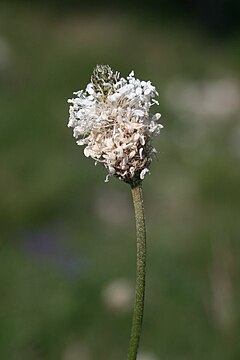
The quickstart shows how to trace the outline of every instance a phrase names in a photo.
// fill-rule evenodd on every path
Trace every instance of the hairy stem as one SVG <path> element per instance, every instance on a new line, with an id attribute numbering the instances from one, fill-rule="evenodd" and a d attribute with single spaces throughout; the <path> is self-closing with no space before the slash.
<path id="1" fill-rule="evenodd" d="M 136 280 L 135 301 L 132 325 L 130 342 L 128 356 L 128 360 L 136 360 L 139 344 L 142 326 L 143 315 L 144 307 L 145 283 L 146 263 L 146 231 L 144 213 L 143 198 L 142 193 L 142 189 L 141 184 L 137 186 L 132 188 L 132 195 L 135 213 L 136 227 L 137 249 L 137 263 Z"/>

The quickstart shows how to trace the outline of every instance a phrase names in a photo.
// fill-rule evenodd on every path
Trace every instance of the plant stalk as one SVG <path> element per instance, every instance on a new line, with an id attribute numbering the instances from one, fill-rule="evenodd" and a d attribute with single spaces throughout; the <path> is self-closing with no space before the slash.
<path id="1" fill-rule="evenodd" d="M 136 360 L 139 344 L 142 327 L 143 315 L 144 307 L 145 285 L 146 263 L 146 230 L 144 212 L 143 200 L 142 189 L 141 184 L 131 188 L 135 214 L 136 228 L 137 252 L 137 261 L 136 280 L 135 301 L 133 315 L 131 334 L 129 348 L 128 356 L 127 360 Z"/>

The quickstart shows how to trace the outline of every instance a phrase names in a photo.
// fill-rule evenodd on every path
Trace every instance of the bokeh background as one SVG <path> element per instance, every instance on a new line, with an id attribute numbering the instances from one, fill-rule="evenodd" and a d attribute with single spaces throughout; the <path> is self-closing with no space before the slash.
<path id="1" fill-rule="evenodd" d="M 118 360 L 126 358 L 131 323 L 133 294 L 135 278 L 135 232 L 130 190 L 127 185 L 114 179 L 104 184 L 105 170 L 84 157 L 82 149 L 75 144 L 71 130 L 67 128 L 68 110 L 67 98 L 72 97 L 72 92 L 85 87 L 96 63 L 108 64 L 125 76 L 134 69 L 137 77 L 152 81 L 159 91 L 160 108 L 164 129 L 155 143 L 158 155 L 144 183 L 148 236 L 147 288 L 145 314 L 139 360 L 236 360 L 240 358 L 240 291 L 239 287 L 240 267 L 239 254 L 240 214 L 240 54 L 239 1 L 158 1 L 113 3 L 109 2 L 50 1 L 0 1 L 0 220 L 1 234 L 0 263 L 0 358 L 4 360 Z"/>

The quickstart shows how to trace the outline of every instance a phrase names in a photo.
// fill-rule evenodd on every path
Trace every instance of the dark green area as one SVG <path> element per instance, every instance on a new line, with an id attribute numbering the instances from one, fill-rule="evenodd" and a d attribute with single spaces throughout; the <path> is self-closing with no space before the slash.
<path id="1" fill-rule="evenodd" d="M 173 106 L 178 103 L 181 91 L 169 98 L 170 84 L 177 79 L 183 79 L 199 87 L 201 93 L 203 87 L 223 78 L 239 87 L 240 62 L 239 33 L 220 41 L 199 32 L 187 22 L 167 20 L 152 21 L 123 12 L 108 11 L 106 7 L 101 11 L 82 12 L 78 9 L 64 13 L 28 5 L 11 5 L 6 2 L 0 6 L 0 187 L 1 191 L 0 212 L 1 241 L 0 262 L 0 358 L 4 360 L 106 360 L 126 359 L 132 312 L 117 313 L 106 306 L 102 299 L 102 289 L 117 278 L 135 279 L 135 243 L 134 224 L 130 190 L 127 185 L 114 179 L 105 185 L 105 170 L 83 156 L 83 149 L 75 145 L 71 130 L 67 128 L 68 106 L 66 99 L 72 96 L 72 92 L 86 87 L 96 63 L 108 64 L 126 76 L 133 68 L 140 79 L 151 79 L 159 91 L 163 129 L 161 136 L 155 142 L 159 153 L 144 184 L 148 234 L 147 286 L 145 314 L 141 350 L 154 353 L 161 360 L 234 360 L 240 358 L 239 266 L 240 202 L 240 144 L 239 108 L 222 115 L 200 113 L 205 104 L 198 100 L 199 108 L 189 113 Z M 226 84 L 226 98 L 230 91 Z"/>

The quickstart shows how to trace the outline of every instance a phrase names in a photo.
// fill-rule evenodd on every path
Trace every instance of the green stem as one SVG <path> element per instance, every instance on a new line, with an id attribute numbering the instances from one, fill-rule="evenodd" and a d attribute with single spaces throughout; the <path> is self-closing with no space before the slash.
<path id="1" fill-rule="evenodd" d="M 132 188 L 132 195 L 135 213 L 136 226 L 137 248 L 137 263 L 136 280 L 135 301 L 131 333 L 128 356 L 128 360 L 136 360 L 137 356 L 138 349 L 142 326 L 143 315 L 144 307 L 145 283 L 146 265 L 146 231 L 144 213 L 143 198 L 142 193 L 142 189 L 141 184 L 137 186 Z"/>

